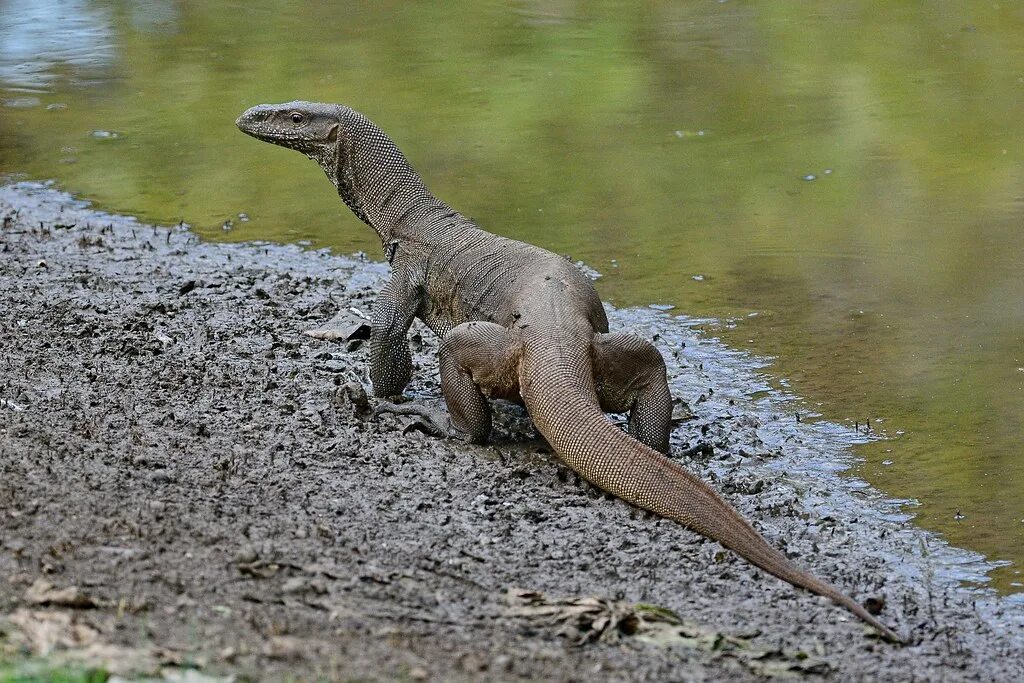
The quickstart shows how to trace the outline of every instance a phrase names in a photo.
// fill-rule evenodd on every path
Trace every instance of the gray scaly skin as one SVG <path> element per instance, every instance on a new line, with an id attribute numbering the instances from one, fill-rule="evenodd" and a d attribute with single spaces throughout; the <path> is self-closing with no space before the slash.
<path id="1" fill-rule="evenodd" d="M 377 233 L 394 270 L 373 307 L 369 371 L 376 397 L 399 395 L 411 379 L 411 358 L 406 334 L 417 317 L 439 336 L 442 389 L 454 428 L 472 442 L 485 442 L 492 428 L 488 397 L 521 401 L 558 456 L 573 470 L 597 486 L 637 506 L 679 522 L 727 546 L 752 563 L 786 581 L 835 600 L 896 643 L 902 640 L 845 593 L 801 570 L 770 544 L 705 482 L 668 458 L 671 405 L 664 362 L 658 351 L 645 340 L 626 334 L 609 334 L 605 312 L 591 281 L 567 260 L 541 248 L 488 233 L 432 195 L 393 142 L 367 118 L 343 105 L 294 102 L 252 107 L 237 119 L 238 128 L 255 138 L 300 151 L 320 164 L 348 207 Z M 603 412 L 629 412 L 629 435 L 608 422 Z"/>

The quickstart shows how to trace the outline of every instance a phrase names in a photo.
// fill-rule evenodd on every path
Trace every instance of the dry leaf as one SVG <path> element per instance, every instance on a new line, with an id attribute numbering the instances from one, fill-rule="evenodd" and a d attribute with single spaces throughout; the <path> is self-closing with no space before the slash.
<path id="1" fill-rule="evenodd" d="M 831 668 L 827 662 L 803 652 L 792 652 L 756 646 L 748 639 L 682 620 L 677 614 L 667 609 L 651 605 L 633 604 L 594 597 L 555 599 L 539 592 L 521 589 L 510 589 L 506 594 L 509 615 L 543 622 L 547 625 L 561 627 L 559 631 L 578 645 L 599 641 L 614 642 L 621 638 L 634 636 L 639 640 L 661 647 L 683 647 L 712 653 L 717 657 L 733 659 L 758 675 L 772 677 L 811 673 L 826 674 Z"/>
<path id="2" fill-rule="evenodd" d="M 305 334 L 314 338 L 324 340 L 336 340 L 369 339 L 370 333 L 369 319 L 361 312 L 355 309 L 343 309 L 333 318 L 320 327 L 306 331 Z"/>
<path id="3" fill-rule="evenodd" d="M 98 606 L 97 601 L 76 586 L 72 586 L 59 589 L 45 579 L 39 578 L 28 588 L 23 599 L 30 604 L 37 605 L 46 605 L 76 608 L 94 608 Z"/>

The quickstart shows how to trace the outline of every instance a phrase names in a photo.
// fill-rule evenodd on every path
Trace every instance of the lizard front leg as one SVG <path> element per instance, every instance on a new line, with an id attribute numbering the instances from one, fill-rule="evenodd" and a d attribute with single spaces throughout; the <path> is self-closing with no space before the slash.
<path id="1" fill-rule="evenodd" d="M 616 333 L 612 334 L 596 334 L 592 346 L 593 370 L 601 407 L 606 412 L 629 413 L 629 431 L 635 438 L 662 453 L 668 453 L 671 424 L 672 402 L 667 382 L 664 358 L 650 342 L 632 334 Z"/>
<path id="2" fill-rule="evenodd" d="M 413 283 L 406 269 L 395 271 L 376 299 L 371 316 L 370 355 L 370 377 L 375 397 L 384 397 L 400 395 L 411 380 L 412 362 L 407 336 L 413 320 L 422 303 L 422 289 Z"/>

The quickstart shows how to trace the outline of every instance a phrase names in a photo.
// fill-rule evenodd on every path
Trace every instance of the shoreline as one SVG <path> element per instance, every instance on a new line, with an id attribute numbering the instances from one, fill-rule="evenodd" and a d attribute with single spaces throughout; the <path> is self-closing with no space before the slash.
<path id="1" fill-rule="evenodd" d="M 830 422 L 798 422 L 786 411 L 787 395 L 767 390 L 757 360 L 692 330 L 700 321 L 647 309 L 608 309 L 611 326 L 653 338 L 667 360 L 671 390 L 694 414 L 672 433 L 674 454 L 702 439 L 715 444 L 712 458 L 681 461 L 715 486 L 775 544 L 855 597 L 882 600 L 882 619 L 916 641 L 898 649 L 864 637 L 856 619 L 834 604 L 794 589 L 675 524 L 643 515 L 580 484 L 535 437 L 522 411 L 505 405 L 496 411 L 496 438 L 486 447 L 430 439 L 407 417 L 368 418 L 350 386 L 366 383 L 364 348 L 303 335 L 347 306 L 367 312 L 388 267 L 288 245 L 206 243 L 185 229 L 156 227 L 99 210 L 36 182 L 0 186 L 0 303 L 14 311 L 0 323 L 0 368 L 9 369 L 0 389 L 0 511 L 0 616 L 1 662 L 8 644 L 21 653 L 33 619 L 87 620 L 94 640 L 54 650 L 67 653 L 101 645 L 144 664 L 126 674 L 195 661 L 205 670 L 255 676 L 427 678 L 678 678 L 744 680 L 772 674 L 736 654 L 624 637 L 569 649 L 557 630 L 510 611 L 505 595 L 512 586 L 552 596 L 655 604 L 701 626 L 774 652 L 790 673 L 846 680 L 878 678 L 1010 679 L 1024 676 L 1024 604 L 958 583 L 979 577 L 989 562 L 914 526 L 896 502 L 842 472 L 854 461 L 847 447 L 864 436 Z M 414 382 L 408 394 L 440 404 L 434 338 L 418 323 L 414 328 Z M 83 610 L 29 591 L 41 580 L 88 595 L 94 606 Z M 797 668 L 798 652 L 822 664 L 816 671 Z"/>

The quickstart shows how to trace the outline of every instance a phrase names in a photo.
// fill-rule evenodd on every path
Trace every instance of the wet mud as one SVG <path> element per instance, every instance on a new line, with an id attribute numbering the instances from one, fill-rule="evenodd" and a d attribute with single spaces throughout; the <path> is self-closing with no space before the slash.
<path id="1" fill-rule="evenodd" d="M 58 658 L 138 677 L 186 667 L 244 678 L 462 680 L 754 680 L 776 675 L 831 680 L 1019 680 L 1024 677 L 1023 608 L 985 591 L 963 588 L 961 578 L 982 578 L 985 562 L 911 526 L 897 504 L 839 472 L 850 464 L 851 429 L 795 419 L 789 398 L 770 391 L 755 362 L 699 333 L 701 323 L 654 310 L 610 311 L 612 325 L 652 337 L 668 360 L 674 396 L 681 400 L 672 446 L 675 456 L 709 480 L 771 540 L 806 567 L 873 605 L 912 644 L 899 648 L 870 637 L 855 618 L 826 600 L 794 589 L 676 524 L 647 515 L 591 489 L 558 462 L 519 407 L 498 404 L 494 443 L 480 447 L 435 439 L 414 416 L 373 415 L 361 387 L 367 386 L 365 349 L 357 322 L 319 338 L 305 334 L 347 310 L 350 321 L 368 313 L 386 266 L 277 244 L 204 244 L 184 227 L 155 227 L 101 212 L 43 185 L 17 184 L 0 190 L 0 662 Z M 416 371 L 410 397 L 439 407 L 435 338 L 418 326 L 412 334 Z"/>

